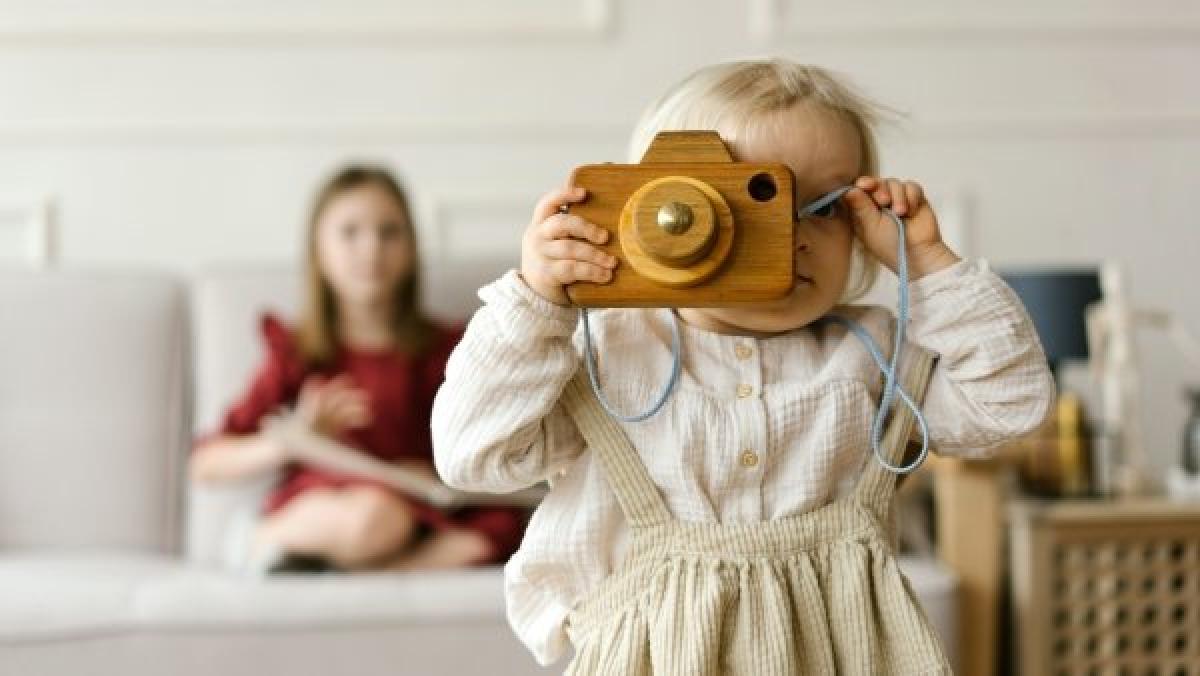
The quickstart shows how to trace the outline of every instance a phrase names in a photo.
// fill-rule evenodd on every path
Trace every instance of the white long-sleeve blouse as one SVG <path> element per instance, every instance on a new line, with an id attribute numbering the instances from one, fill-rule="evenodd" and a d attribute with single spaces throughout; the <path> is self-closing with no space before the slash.
<path id="1" fill-rule="evenodd" d="M 508 622 L 541 665 L 553 664 L 570 646 L 563 625 L 568 609 L 614 569 L 628 542 L 628 527 L 602 469 L 558 401 L 565 384 L 582 365 L 583 344 L 579 310 L 557 306 L 534 293 L 513 270 L 479 291 L 483 304 L 447 364 L 446 379 L 436 397 L 432 418 L 436 468 L 446 484 L 469 491 L 510 492 L 547 480 L 551 490 L 531 518 L 522 545 L 504 567 Z M 857 336 L 835 323 L 819 323 L 767 338 L 738 337 L 695 328 L 681 321 L 683 366 L 678 385 L 664 409 L 643 422 L 621 424 L 676 519 L 728 523 L 773 519 L 811 510 L 829 501 L 839 485 L 859 470 L 870 451 L 870 429 L 884 379 Z M 935 450 L 944 454 L 976 453 L 1034 429 L 1045 418 L 1054 395 L 1054 382 L 1030 318 L 1012 290 L 981 259 L 962 261 L 910 283 L 911 313 L 906 339 L 940 355 L 923 406 Z M 605 394 L 618 411 L 641 411 L 659 392 L 670 372 L 671 309 L 622 309 L 591 312 L 590 319 Z M 840 306 L 833 311 L 859 321 L 889 355 L 895 318 L 889 309 L 877 306 Z"/>

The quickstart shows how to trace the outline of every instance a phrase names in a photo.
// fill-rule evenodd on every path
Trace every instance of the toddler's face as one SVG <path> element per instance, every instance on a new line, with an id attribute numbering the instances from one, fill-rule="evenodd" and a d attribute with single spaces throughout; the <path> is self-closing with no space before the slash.
<path id="1" fill-rule="evenodd" d="M 339 301 L 354 303 L 390 302 L 389 296 L 413 264 L 414 253 L 404 212 L 385 189 L 377 185 L 367 184 L 347 191 L 331 199 L 322 212 L 317 223 L 317 249 L 320 267 Z"/>
<path id="2" fill-rule="evenodd" d="M 804 326 L 821 317 L 838 302 L 847 284 L 854 233 L 843 204 L 839 201 L 822 213 L 797 222 L 795 260 L 796 284 L 789 296 L 779 300 L 731 308 L 680 308 L 679 315 L 690 324 L 718 332 L 753 335 L 778 333 Z M 750 162 L 780 162 L 789 165 L 795 177 L 795 204 L 800 208 L 836 188 L 852 183 L 862 170 L 862 142 L 853 126 L 826 111 L 800 106 L 766 115 L 755 121 L 746 136 L 731 145 L 736 160 Z"/>

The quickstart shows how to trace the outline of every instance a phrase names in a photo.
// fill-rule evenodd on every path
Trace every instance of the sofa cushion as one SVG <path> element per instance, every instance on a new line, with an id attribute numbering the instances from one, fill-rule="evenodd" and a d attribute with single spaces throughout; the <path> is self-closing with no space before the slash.
<path id="1" fill-rule="evenodd" d="M 135 625 L 139 620 L 136 599 L 139 591 L 146 582 L 177 567 L 179 561 L 162 555 L 79 551 L 52 554 L 19 552 L 0 555 L 0 598 L 5 599 L 0 614 L 0 642 L 86 636 Z"/>
<path id="2" fill-rule="evenodd" d="M 186 441 L 186 296 L 181 281 L 155 272 L 0 269 L 0 315 L 5 321 L 0 336 L 0 506 L 0 548 L 113 546 L 145 551 L 174 551 L 178 549 L 183 448 Z"/>
<path id="3" fill-rule="evenodd" d="M 502 566 L 440 572 L 285 575 L 260 578 L 236 576 L 220 570 L 186 564 L 165 556 L 81 551 L 55 554 L 0 554 L 0 643 L 27 640 L 52 640 L 143 628 L 190 630 L 275 630 L 291 628 L 341 627 L 365 624 L 431 624 L 470 621 L 502 621 L 504 610 Z"/>
<path id="4" fill-rule="evenodd" d="M 477 636 L 479 653 L 500 655 L 492 673 L 534 673 L 533 661 L 505 623 L 502 566 L 442 572 L 334 574 L 245 578 L 159 556 L 81 552 L 55 555 L 0 554 L 0 663 L 25 654 L 32 664 L 50 664 L 61 648 L 43 654 L 28 646 L 69 644 L 85 653 L 90 645 L 121 644 L 131 656 L 171 651 L 153 646 L 172 646 L 202 655 L 210 667 L 222 658 L 221 645 L 239 655 L 256 653 L 255 639 L 287 646 L 286 637 L 305 636 L 303 649 L 314 648 L 313 659 L 322 659 L 321 645 L 337 643 L 347 636 L 359 636 L 379 654 L 398 643 L 424 642 L 420 648 L 453 643 L 457 637 Z M 934 560 L 901 556 L 900 565 L 945 647 L 952 664 L 957 662 L 957 580 Z M 461 673 L 450 668 L 471 651 L 451 658 L 433 651 L 424 662 L 441 666 L 409 673 Z M 87 673 L 129 673 L 102 668 L 118 655 L 91 657 Z M 156 637 L 151 645 L 135 639 L 145 636 Z M 320 668 L 300 673 L 324 673 Z M 374 663 L 368 660 L 347 669 Z"/>
<path id="5" fill-rule="evenodd" d="M 219 570 L 181 567 L 157 575 L 140 588 L 137 601 L 141 618 L 161 626 L 241 626 L 249 628 L 270 628 L 336 626 L 370 623 L 450 624 L 470 620 L 498 620 L 505 616 L 502 566 L 489 566 L 469 569 L 437 572 L 281 575 L 264 578 L 238 577 Z"/>
<path id="6" fill-rule="evenodd" d="M 334 673 L 380 676 L 406 673 L 439 676 L 475 673 L 509 676 L 537 673 L 537 664 L 508 628 L 503 609 L 501 567 L 437 573 L 373 574 L 274 577 L 248 580 L 158 555 L 82 552 L 54 554 L 1 554 L 0 563 L 0 674 L 87 674 L 91 676 L 125 676 L 169 673 L 173 676 L 256 676 L 281 672 L 294 676 L 321 676 Z"/>

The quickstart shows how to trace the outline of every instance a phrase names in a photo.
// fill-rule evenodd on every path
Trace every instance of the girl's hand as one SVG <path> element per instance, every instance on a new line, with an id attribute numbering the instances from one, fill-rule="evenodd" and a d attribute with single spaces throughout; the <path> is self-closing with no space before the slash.
<path id="1" fill-rule="evenodd" d="M 273 470 L 283 467 L 293 460 L 292 455 L 287 445 L 273 434 L 260 434 L 258 438 L 259 442 L 256 447 L 263 467 Z"/>
<path id="2" fill-rule="evenodd" d="M 324 382 L 311 378 L 305 382 L 300 393 L 296 408 L 297 416 L 315 432 L 332 437 L 347 428 L 361 427 L 370 423 L 371 417 L 368 399 L 364 391 L 353 386 L 347 376 L 340 375 Z"/>
<path id="3" fill-rule="evenodd" d="M 608 231 L 575 215 L 559 212 L 561 206 L 582 201 L 587 195 L 583 188 L 574 187 L 557 190 L 544 195 L 535 208 L 532 220 L 523 237 L 520 276 L 540 296 L 559 305 L 567 306 L 571 304 L 563 286 L 577 281 L 608 282 L 618 261 L 595 246 L 607 242 Z"/>
<path id="4" fill-rule="evenodd" d="M 895 273 L 897 269 L 897 227 L 888 215 L 883 213 L 882 208 L 889 207 L 905 222 L 907 258 L 910 282 L 962 260 L 943 242 L 936 217 L 919 184 L 915 182 L 864 176 L 856 179 L 855 186 L 842 197 L 850 208 L 850 219 L 856 234 L 864 243 L 868 251 Z"/>

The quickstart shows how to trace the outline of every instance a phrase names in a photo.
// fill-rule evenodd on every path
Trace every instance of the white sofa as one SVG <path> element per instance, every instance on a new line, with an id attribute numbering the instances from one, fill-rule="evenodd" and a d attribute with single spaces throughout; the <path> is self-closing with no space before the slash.
<path id="1" fill-rule="evenodd" d="M 504 618 L 501 566 L 443 573 L 292 576 L 248 581 L 218 567 L 220 533 L 232 512 L 254 506 L 267 485 L 263 482 L 219 490 L 190 491 L 183 472 L 193 430 L 209 428 L 249 375 L 261 350 L 254 317 L 266 306 L 287 314 L 294 304 L 295 276 L 288 268 L 258 267 L 215 271 L 187 281 L 154 271 L 0 271 L 0 548 L 0 675 L 223 675 L 521 674 L 546 673 L 513 637 Z M 475 290 L 503 270 L 505 262 L 429 266 L 425 296 L 439 314 L 463 318 L 476 305 Z M 954 580 L 931 561 L 904 561 L 914 587 L 954 653 Z"/>

